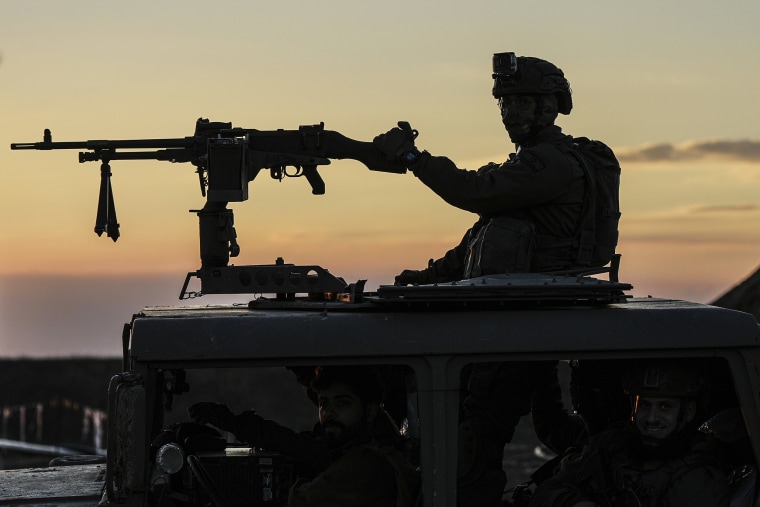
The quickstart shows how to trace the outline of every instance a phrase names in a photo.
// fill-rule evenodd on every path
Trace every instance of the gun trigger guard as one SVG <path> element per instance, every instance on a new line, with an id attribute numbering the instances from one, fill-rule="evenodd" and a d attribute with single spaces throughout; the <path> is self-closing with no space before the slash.
<path id="1" fill-rule="evenodd" d="M 301 166 L 297 165 L 292 165 L 292 166 L 295 170 L 296 171 L 292 173 L 288 173 L 287 168 L 289 166 L 285 165 L 287 166 L 283 166 L 283 170 L 282 172 L 283 176 L 288 177 L 298 177 L 303 176 L 303 171 Z"/>

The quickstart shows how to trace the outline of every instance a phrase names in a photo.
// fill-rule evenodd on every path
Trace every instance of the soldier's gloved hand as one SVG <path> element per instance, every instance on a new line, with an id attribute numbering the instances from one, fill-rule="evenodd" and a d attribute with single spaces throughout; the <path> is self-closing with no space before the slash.
<path id="1" fill-rule="evenodd" d="M 402 271 L 402 273 L 396 276 L 394 285 L 399 286 L 418 284 L 426 284 L 431 282 L 429 272 L 428 270 L 411 270 L 407 269 Z"/>
<path id="2" fill-rule="evenodd" d="M 376 136 L 373 141 L 373 145 L 391 162 L 398 162 L 403 154 L 416 149 L 414 141 L 417 135 L 417 131 L 412 129 L 407 122 L 399 122 L 399 127 L 396 127 L 383 134 Z"/>
<path id="3" fill-rule="evenodd" d="M 235 426 L 235 416 L 226 405 L 213 402 L 201 402 L 188 407 L 188 415 L 196 422 L 202 424 L 210 424 L 224 431 L 233 431 Z"/>

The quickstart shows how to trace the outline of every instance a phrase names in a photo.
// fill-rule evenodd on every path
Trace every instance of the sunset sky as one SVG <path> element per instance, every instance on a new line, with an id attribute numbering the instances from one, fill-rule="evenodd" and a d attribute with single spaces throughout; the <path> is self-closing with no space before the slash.
<path id="1" fill-rule="evenodd" d="M 122 236 L 116 243 L 93 234 L 99 182 L 98 163 L 78 164 L 77 151 L 10 151 L 10 142 L 41 142 L 43 129 L 51 128 L 54 141 L 183 137 L 191 135 L 198 116 L 264 130 L 325 122 L 325 128 L 365 141 L 407 119 L 420 132 L 417 147 L 453 159 L 459 167 L 474 169 L 490 161 L 502 162 L 512 150 L 491 92 L 491 54 L 506 51 L 548 59 L 563 69 L 573 89 L 574 110 L 557 121 L 566 133 L 603 140 L 615 150 L 622 164 L 621 279 L 634 285 L 633 294 L 710 302 L 755 271 L 760 263 L 760 56 L 760 1 L 521 2 L 506 0 L 361 2 L 356 0 L 286 1 L 231 0 L 216 3 L 193 0 L 148 2 L 8 0 L 0 3 L 0 166 L 4 194 L 0 209 L 0 356 L 119 355 L 121 325 L 145 305 L 175 304 L 185 273 L 199 268 L 196 210 L 203 205 L 193 165 L 151 161 L 113 161 L 113 193 Z M 404 268 L 421 268 L 456 244 L 477 217 L 447 205 L 411 175 L 372 173 L 349 159 L 320 169 L 328 193 L 313 197 L 305 180 L 289 179 L 279 183 L 262 174 L 251 184 L 249 201 L 232 205 L 241 251 L 235 264 L 267 264 L 279 257 L 296 264 L 319 264 L 350 282 L 367 278 L 370 290 L 389 282 Z M 231 299 L 207 296 L 191 304 L 208 304 Z"/>

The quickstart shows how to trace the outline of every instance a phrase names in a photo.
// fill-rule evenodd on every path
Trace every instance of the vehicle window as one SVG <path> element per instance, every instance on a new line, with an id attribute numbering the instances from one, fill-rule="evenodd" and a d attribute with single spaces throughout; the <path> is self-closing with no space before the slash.
<path id="1" fill-rule="evenodd" d="M 164 419 L 163 428 L 151 444 L 153 484 L 152 495 L 157 499 L 188 495 L 201 501 L 231 505 L 286 505 L 289 496 L 298 495 L 307 501 L 329 504 L 335 494 L 360 494 L 381 501 L 387 495 L 416 499 L 420 494 L 419 426 L 415 375 L 409 366 L 380 364 L 328 365 L 321 366 L 294 366 L 169 370 L 163 372 L 163 387 L 171 386 L 165 397 L 171 409 Z M 319 478 L 326 474 L 344 478 L 337 487 L 325 488 Z"/>
<path id="2" fill-rule="evenodd" d="M 497 361 L 468 363 L 460 373 L 457 466 L 457 496 L 470 502 L 486 504 L 507 500 L 522 506 L 541 483 L 557 476 L 561 468 L 560 459 L 579 455 L 584 448 L 593 449 L 598 443 L 588 443 L 595 438 L 600 441 L 612 434 L 621 447 L 627 436 L 644 448 L 670 449 L 688 445 L 678 440 L 692 434 L 709 435 L 707 447 L 716 454 L 713 463 L 720 463 L 720 471 L 727 483 L 737 475 L 736 471 L 755 464 L 736 391 L 726 361 L 718 358 L 680 358 L 605 359 L 583 358 L 568 360 Z"/>

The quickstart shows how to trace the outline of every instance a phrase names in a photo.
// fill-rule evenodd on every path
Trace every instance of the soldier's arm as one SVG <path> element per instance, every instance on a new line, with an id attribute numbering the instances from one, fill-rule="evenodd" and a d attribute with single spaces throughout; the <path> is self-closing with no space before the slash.
<path id="1" fill-rule="evenodd" d="M 424 156 L 410 168 L 422 182 L 448 203 L 455 207 L 476 213 L 492 213 L 526 206 L 548 201 L 563 193 L 576 175 L 570 160 L 552 148 L 549 155 L 532 150 L 523 152 L 519 161 L 503 166 L 497 169 L 473 171 L 458 168 L 452 161 L 444 157 Z"/>

